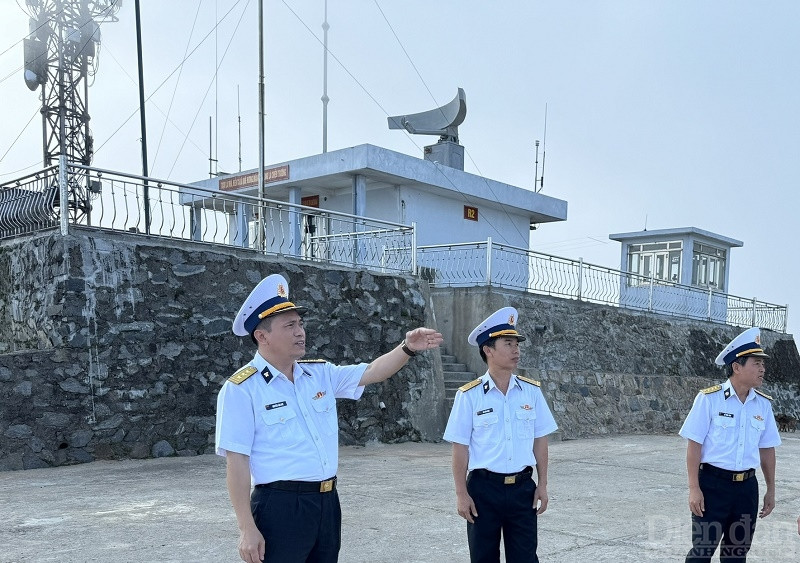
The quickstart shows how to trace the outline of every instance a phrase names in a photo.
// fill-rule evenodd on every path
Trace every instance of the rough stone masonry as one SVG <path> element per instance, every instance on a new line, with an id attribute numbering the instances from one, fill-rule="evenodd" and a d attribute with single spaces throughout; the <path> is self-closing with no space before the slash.
<path id="1" fill-rule="evenodd" d="M 193 243 L 184 244 L 137 236 L 76 229 L 66 237 L 54 232 L 18 239 L 0 247 L 0 470 L 43 467 L 103 459 L 196 454 L 213 451 L 216 394 L 226 378 L 251 358 L 255 350 L 250 340 L 232 335 L 231 320 L 251 289 L 266 275 L 280 271 L 289 279 L 291 299 L 310 308 L 306 317 L 308 358 L 325 358 L 335 363 L 367 362 L 397 345 L 408 329 L 425 325 L 425 300 L 414 278 L 374 275 L 366 272 L 306 265 L 297 261 L 265 257 L 251 251 L 224 249 Z M 444 392 L 435 384 L 432 355 L 419 356 L 390 381 L 368 387 L 361 400 L 339 402 L 341 443 L 388 442 L 439 438 L 444 415 L 431 407 Z"/>

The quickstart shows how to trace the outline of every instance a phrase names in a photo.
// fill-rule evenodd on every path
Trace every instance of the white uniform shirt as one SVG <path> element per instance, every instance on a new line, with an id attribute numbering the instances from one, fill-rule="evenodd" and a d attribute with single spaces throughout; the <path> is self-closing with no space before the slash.
<path id="1" fill-rule="evenodd" d="M 759 449 L 780 446 L 781 441 L 770 401 L 751 389 L 743 404 L 728 379 L 719 390 L 708 393 L 700 392 L 695 399 L 694 403 L 679 433 L 683 437 L 701 444 L 701 463 L 707 463 L 731 471 L 741 471 L 758 467 L 760 463 Z"/>
<path id="2" fill-rule="evenodd" d="M 254 484 L 267 483 L 280 480 L 321 481 L 335 476 L 338 465 L 338 421 L 335 398 L 359 399 L 365 387 L 357 385 L 368 365 L 336 366 L 328 362 L 293 364 L 294 384 L 257 353 L 249 365 L 259 370 L 238 385 L 227 380 L 218 394 L 216 428 L 216 453 L 225 457 L 227 450 L 250 456 L 250 470 Z"/>
<path id="3" fill-rule="evenodd" d="M 506 395 L 499 390 L 487 371 L 481 378 L 481 384 L 466 391 L 458 390 L 443 438 L 450 442 L 469 446 L 469 460 L 468 469 L 484 468 L 497 473 L 515 473 L 529 466 L 536 466 L 533 450 L 533 440 L 557 430 L 557 425 L 538 386 L 519 379 L 516 375 L 512 375 Z"/>

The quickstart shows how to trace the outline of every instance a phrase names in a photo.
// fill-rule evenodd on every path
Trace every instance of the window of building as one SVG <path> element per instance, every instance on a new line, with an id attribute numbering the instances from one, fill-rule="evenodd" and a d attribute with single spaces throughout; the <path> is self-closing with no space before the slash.
<path id="1" fill-rule="evenodd" d="M 649 284 L 651 279 L 676 283 L 680 283 L 682 241 L 672 241 L 670 242 L 659 242 L 640 244 L 633 244 L 628 246 L 628 272 L 638 275 L 628 279 L 628 283 L 633 286 L 638 285 Z"/>
<path id="2" fill-rule="evenodd" d="M 694 243 L 693 251 L 692 272 L 692 285 L 702 287 L 712 288 L 721 291 L 725 291 L 724 282 L 726 258 L 726 251 L 706 244 Z"/>

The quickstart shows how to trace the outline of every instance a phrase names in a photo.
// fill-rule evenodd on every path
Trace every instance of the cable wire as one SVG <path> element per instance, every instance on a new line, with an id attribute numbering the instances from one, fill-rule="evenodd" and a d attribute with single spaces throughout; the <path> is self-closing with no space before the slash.
<path id="1" fill-rule="evenodd" d="M 181 65 L 181 70 L 178 75 L 175 85 L 165 117 L 166 118 L 163 125 L 153 160 L 150 169 L 153 174 L 154 172 L 161 145 L 174 101 L 180 81 L 182 75 L 183 65 Z M 185 61 L 187 56 L 202 4 L 202 0 L 198 4 L 195 16 L 183 56 L 183 60 Z"/>

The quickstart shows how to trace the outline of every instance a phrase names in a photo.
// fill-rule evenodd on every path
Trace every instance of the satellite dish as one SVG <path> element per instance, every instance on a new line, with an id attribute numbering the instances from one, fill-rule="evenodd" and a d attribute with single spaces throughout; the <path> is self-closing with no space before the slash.
<path id="1" fill-rule="evenodd" d="M 413 114 L 388 117 L 388 123 L 389 129 L 403 129 L 413 134 L 440 135 L 440 140 L 458 143 L 458 133 L 457 128 L 464 120 L 466 116 L 466 97 L 463 89 L 459 87 L 456 97 L 449 103 L 435 109 Z"/>

